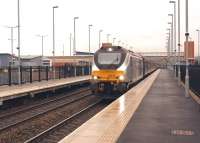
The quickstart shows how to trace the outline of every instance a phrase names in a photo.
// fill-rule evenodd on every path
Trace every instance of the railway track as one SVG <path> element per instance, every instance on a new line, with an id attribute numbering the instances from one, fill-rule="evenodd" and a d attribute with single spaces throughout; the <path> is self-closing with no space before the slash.
<path id="1" fill-rule="evenodd" d="M 62 99 L 61 98 L 62 102 L 59 102 L 61 101 L 54 103 L 54 101 L 52 106 L 51 104 L 51 109 L 46 107 L 49 110 L 43 110 L 46 108 L 40 106 L 36 115 L 30 116 L 23 114 L 24 119 L 20 121 L 18 119 L 16 114 L 13 118 L 14 121 L 14 117 L 17 122 L 8 124 L 6 124 L 0 128 L 0 142 L 3 143 L 23 142 L 29 138 L 30 138 L 43 131 L 57 123 L 64 118 L 68 117 L 70 115 L 75 112 L 75 108 L 81 109 L 97 100 L 97 97 L 95 97 L 91 96 L 91 92 L 86 90 L 84 90 L 76 91 L 76 95 L 74 92 L 73 94 L 73 98 L 70 97 L 71 99 L 67 101 Z M 1 117 L 5 119 L 3 120 L 6 120 L 5 115 Z M 25 115 L 28 117 L 26 119 Z M 10 114 L 7 116 L 11 116 Z M 50 106 L 49 104 L 48 107 Z"/>
<path id="2" fill-rule="evenodd" d="M 15 116 L 15 115 L 23 113 L 27 111 L 32 110 L 36 108 L 42 107 L 43 105 L 52 103 L 57 101 L 62 100 L 79 92 L 83 92 L 91 90 L 88 88 L 82 88 L 76 91 L 73 91 L 67 94 L 67 95 L 65 94 L 61 96 L 55 97 L 54 98 L 40 103 L 34 104 L 30 106 L 22 108 L 23 109 L 19 109 L 9 112 L 9 111 L 5 113 L 0 113 L 0 120 L 11 117 L 11 116 Z"/>
<path id="3" fill-rule="evenodd" d="M 76 128 L 75 126 L 78 126 L 87 120 L 88 120 L 88 118 L 92 116 L 106 106 L 105 104 L 101 105 L 99 104 L 102 103 L 103 99 L 101 99 L 97 101 L 96 102 L 89 105 L 83 109 L 77 112 L 58 123 L 48 129 L 25 141 L 25 143 L 34 143 L 38 142 L 45 143 L 53 143 L 57 142 L 63 138 L 65 136 L 70 133 L 70 131 Z M 83 116 L 87 116 L 88 117 L 83 117 Z"/>
<path id="4" fill-rule="evenodd" d="M 10 113 L 0 116 L 1 121 L 0 122 L 0 132 L 15 126 L 22 123 L 30 120 L 37 117 L 62 107 L 82 99 L 90 95 L 91 94 L 87 94 L 90 93 L 89 89 L 84 89 L 86 90 L 82 90 L 76 91 L 72 93 L 67 96 L 62 97 L 48 101 L 47 102 L 36 105 L 33 106 L 28 108 L 17 111 L 13 112 L 15 113 Z M 86 92 L 86 95 L 78 97 L 78 98 L 72 100 L 71 97 L 72 96 L 76 96 L 80 94 L 85 94 Z"/>

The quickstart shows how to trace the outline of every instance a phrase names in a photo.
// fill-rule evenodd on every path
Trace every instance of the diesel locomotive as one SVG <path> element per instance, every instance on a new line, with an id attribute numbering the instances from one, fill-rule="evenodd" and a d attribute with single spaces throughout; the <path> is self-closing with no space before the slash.
<path id="1" fill-rule="evenodd" d="M 151 72 L 156 69 L 156 67 L 153 63 L 149 62 L 142 57 L 142 56 L 135 53 L 120 46 L 114 46 L 113 47 L 111 43 L 103 43 L 101 48 L 94 53 L 94 56 L 92 68 L 92 75 L 91 86 L 92 92 L 96 94 L 97 93 L 107 92 L 111 93 L 113 91 L 125 92 L 132 84 L 138 81 Z"/>

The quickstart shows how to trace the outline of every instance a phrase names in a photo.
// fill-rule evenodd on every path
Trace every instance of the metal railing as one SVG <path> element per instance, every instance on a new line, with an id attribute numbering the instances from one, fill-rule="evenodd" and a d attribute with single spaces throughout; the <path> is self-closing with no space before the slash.
<path id="1" fill-rule="evenodd" d="M 189 68 L 189 82 L 190 88 L 193 92 L 199 96 L 200 96 L 200 65 L 190 65 Z M 181 80 L 184 84 L 185 82 L 185 75 L 186 67 L 185 65 L 181 65 L 180 67 L 181 75 Z M 176 77 L 178 74 L 177 65 L 176 68 Z"/>
<path id="2" fill-rule="evenodd" d="M 39 82 L 43 80 L 49 80 L 54 79 L 54 67 L 55 69 L 55 79 L 59 79 L 63 78 L 79 76 L 90 75 L 89 70 L 89 65 L 66 65 L 62 66 L 55 67 L 41 66 L 21 66 L 20 69 L 20 83 L 22 84 L 36 82 L 36 81 Z M 18 67 L 1 67 L 0 70 L 0 86 L 5 85 L 14 85 L 18 84 Z"/>

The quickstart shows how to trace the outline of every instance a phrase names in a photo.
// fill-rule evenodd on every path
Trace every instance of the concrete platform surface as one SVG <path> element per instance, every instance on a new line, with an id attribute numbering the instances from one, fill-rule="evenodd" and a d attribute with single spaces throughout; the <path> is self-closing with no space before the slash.
<path id="1" fill-rule="evenodd" d="M 15 98 L 26 95 L 27 93 L 30 94 L 30 93 L 32 94 L 36 93 L 40 91 L 48 90 L 52 88 L 52 90 L 57 88 L 72 84 L 74 84 L 80 82 L 80 83 L 83 82 L 89 81 L 91 78 L 91 76 L 80 76 L 76 77 L 72 77 L 63 79 L 58 79 L 46 81 L 36 82 L 30 84 L 26 84 L 11 86 L 4 86 L 0 87 L 0 102 L 4 102 L 3 101 Z"/>
<path id="2" fill-rule="evenodd" d="M 160 71 L 161 70 L 158 70 L 137 85 L 131 89 L 123 95 L 114 101 L 109 105 L 86 122 L 78 128 L 73 132 L 60 141 L 59 143 L 112 143 L 116 142 L 121 133 L 124 129 L 128 123 L 134 113 L 140 104 L 143 98 L 149 90 L 151 86 L 157 77 Z"/>
<path id="3" fill-rule="evenodd" d="M 183 87 L 179 87 L 176 80 L 174 78 L 171 71 L 165 70 L 161 70 L 161 72 L 148 93 L 144 98 L 141 104 L 134 114 L 130 121 L 123 132 L 120 136 L 117 142 L 120 143 L 200 143 L 200 116 L 199 105 L 191 98 L 184 98 L 184 91 Z"/>

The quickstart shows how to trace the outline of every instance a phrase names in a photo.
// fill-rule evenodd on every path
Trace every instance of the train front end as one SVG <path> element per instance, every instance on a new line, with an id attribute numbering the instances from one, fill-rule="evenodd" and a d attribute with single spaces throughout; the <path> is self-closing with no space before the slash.
<path id="1" fill-rule="evenodd" d="M 123 69 L 121 68 L 124 64 L 126 57 L 126 50 L 119 46 L 112 46 L 111 44 L 107 43 L 105 44 L 103 44 L 101 48 L 94 54 L 94 60 L 92 68 L 92 74 L 91 87 L 93 92 L 96 93 L 113 93 L 114 91 L 118 91 L 122 92 L 126 90 L 127 82 L 126 84 L 127 79 L 126 74 L 126 68 Z"/>

